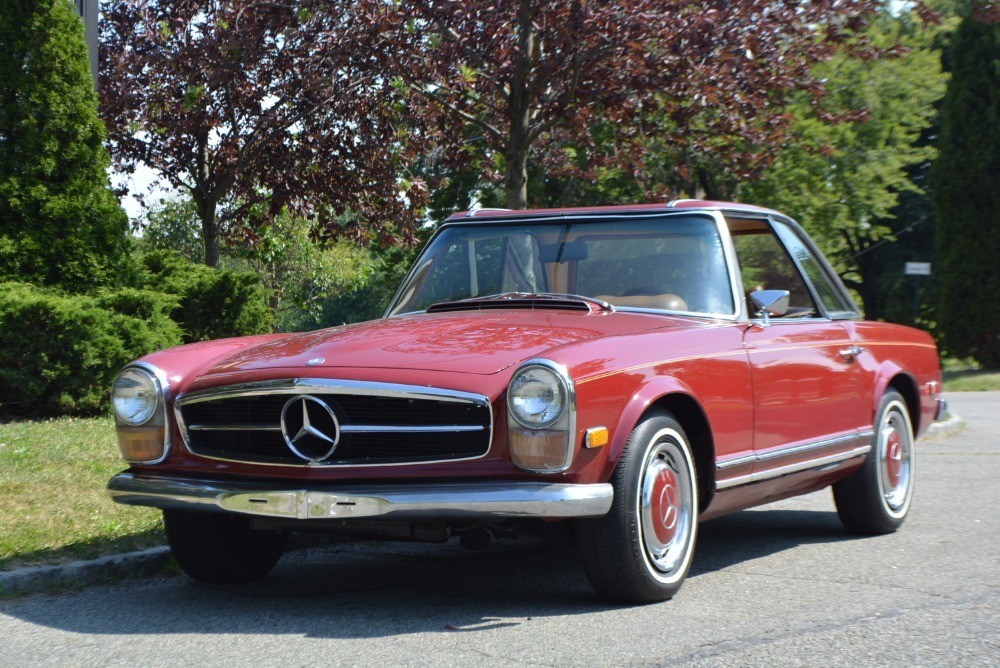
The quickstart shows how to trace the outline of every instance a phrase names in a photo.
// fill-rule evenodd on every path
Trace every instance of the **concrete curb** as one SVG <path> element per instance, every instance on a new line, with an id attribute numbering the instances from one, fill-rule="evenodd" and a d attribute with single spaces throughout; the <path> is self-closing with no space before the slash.
<path id="1" fill-rule="evenodd" d="M 163 573 L 171 560 L 169 548 L 162 546 L 139 551 L 103 557 L 94 560 L 76 561 L 65 564 L 25 568 L 0 573 L 0 596 L 11 596 L 50 591 L 62 588 L 90 585 L 133 577 L 147 577 Z"/>
<path id="2" fill-rule="evenodd" d="M 162 546 L 139 551 L 108 556 L 86 561 L 77 561 L 66 564 L 26 568 L 0 573 L 0 597 L 9 597 L 103 583 L 134 577 L 149 577 L 165 573 L 172 561 L 168 547 Z M 933 422 L 925 437 L 941 438 L 961 431 L 966 426 L 960 416 L 952 414 L 947 420 Z M 310 542 L 306 539 L 299 548 L 309 546 Z"/>
<path id="3" fill-rule="evenodd" d="M 933 422 L 925 437 L 941 437 L 950 435 L 959 432 L 965 428 L 965 422 L 959 415 L 952 414 L 945 420 Z"/>

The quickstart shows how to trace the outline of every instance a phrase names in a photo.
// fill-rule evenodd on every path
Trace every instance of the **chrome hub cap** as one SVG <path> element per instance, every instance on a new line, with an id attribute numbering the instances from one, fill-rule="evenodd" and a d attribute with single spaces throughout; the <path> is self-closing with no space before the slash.
<path id="1" fill-rule="evenodd" d="M 885 415 L 879 434 L 878 446 L 879 468 L 879 483 L 886 506 L 890 511 L 895 512 L 905 508 L 909 501 L 913 470 L 913 450 L 909 424 L 904 415 L 897 410 L 888 410 Z"/>
<path id="2" fill-rule="evenodd" d="M 672 441 L 667 440 L 656 444 L 647 454 L 640 483 L 639 513 L 641 521 L 643 544 L 647 561 L 658 571 L 666 575 L 671 574 L 686 563 L 694 526 L 692 478 L 686 459 Z"/>

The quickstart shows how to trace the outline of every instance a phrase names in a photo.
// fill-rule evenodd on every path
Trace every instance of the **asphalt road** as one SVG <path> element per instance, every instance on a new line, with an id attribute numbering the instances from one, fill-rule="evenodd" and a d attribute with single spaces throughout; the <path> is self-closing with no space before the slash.
<path id="1" fill-rule="evenodd" d="M 909 520 L 896 535 L 857 539 L 842 531 L 828 491 L 732 515 L 703 525 L 691 576 L 675 600 L 643 607 L 610 607 L 595 600 L 569 543 L 527 542 L 471 554 L 455 546 L 372 544 L 333 546 L 291 554 L 263 584 L 204 587 L 179 576 L 98 587 L 61 595 L 37 595 L 0 604 L 0 666 L 53 665 L 90 666 L 279 665 L 283 667 L 327 665 L 539 665 L 998 666 L 1000 658 L 1000 393 L 950 394 L 951 406 L 969 425 L 961 434 L 919 442 L 917 488 Z"/>

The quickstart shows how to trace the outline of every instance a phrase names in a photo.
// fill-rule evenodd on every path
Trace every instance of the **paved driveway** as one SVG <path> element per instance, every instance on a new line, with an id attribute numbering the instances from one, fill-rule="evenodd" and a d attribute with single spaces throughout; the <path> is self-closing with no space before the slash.
<path id="1" fill-rule="evenodd" d="M 99 587 L 57 596 L 33 596 L 0 605 L 0 665 L 141 665 L 145 666 L 232 665 L 543 665 L 998 666 L 1000 659 L 1000 393 L 951 394 L 952 407 L 969 423 L 964 433 L 919 443 L 918 482 L 911 517 L 897 535 L 860 539 L 845 534 L 837 520 L 828 490 L 703 524 L 691 577 L 673 602 L 619 609 L 596 602 L 569 544 L 526 543 L 471 554 L 453 546 L 340 545 L 290 555 L 266 582 L 245 586 L 205 587 L 179 576 Z"/>

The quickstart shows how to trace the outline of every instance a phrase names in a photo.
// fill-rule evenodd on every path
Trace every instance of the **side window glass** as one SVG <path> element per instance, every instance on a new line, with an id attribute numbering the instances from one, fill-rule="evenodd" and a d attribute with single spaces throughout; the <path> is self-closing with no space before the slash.
<path id="1" fill-rule="evenodd" d="M 781 223 L 774 223 L 779 235 L 804 271 L 827 312 L 832 314 L 855 313 L 855 308 L 843 296 L 841 292 L 810 249 L 793 229 Z"/>
<path id="2" fill-rule="evenodd" d="M 740 265 L 744 290 L 746 294 L 758 290 L 786 290 L 790 293 L 789 308 L 785 317 L 811 317 L 817 314 L 815 304 L 803 278 L 781 243 L 769 228 L 733 233 L 733 241 Z"/>

